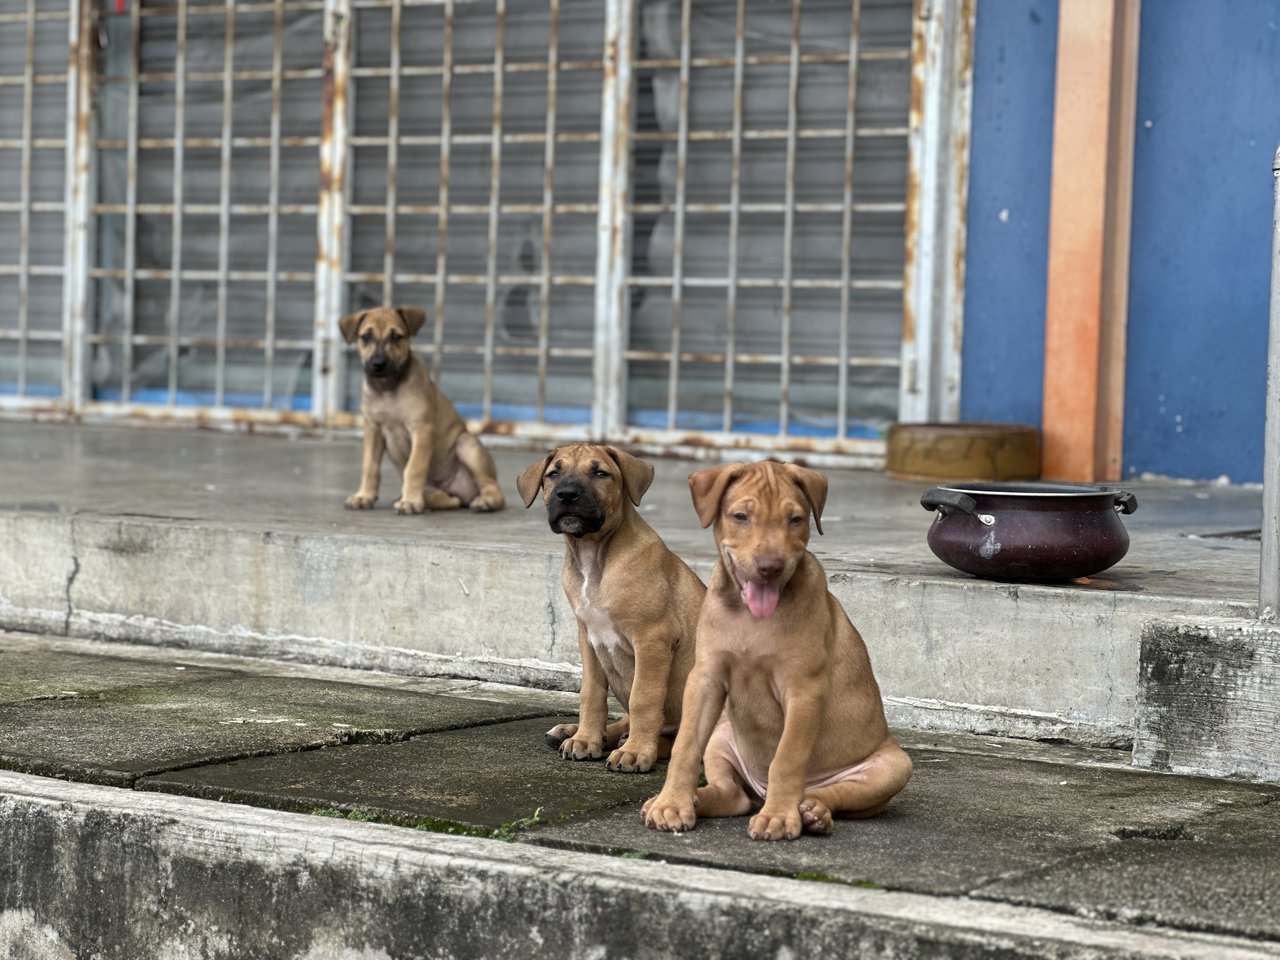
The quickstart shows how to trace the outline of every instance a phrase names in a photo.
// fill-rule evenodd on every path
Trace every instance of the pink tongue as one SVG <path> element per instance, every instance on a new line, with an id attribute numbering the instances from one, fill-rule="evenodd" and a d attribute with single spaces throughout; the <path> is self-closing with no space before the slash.
<path id="1" fill-rule="evenodd" d="M 743 588 L 741 595 L 744 602 L 754 617 L 763 618 L 770 616 L 777 607 L 780 596 L 780 587 L 776 584 L 760 585 L 748 580 Z"/>

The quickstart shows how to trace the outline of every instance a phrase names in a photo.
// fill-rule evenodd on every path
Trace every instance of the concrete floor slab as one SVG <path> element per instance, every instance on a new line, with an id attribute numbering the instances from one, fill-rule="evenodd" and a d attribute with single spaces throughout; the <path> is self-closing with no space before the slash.
<path id="1" fill-rule="evenodd" d="M 1276 795 L 1271 791 L 1221 782 L 1156 776 L 1084 765 L 1037 762 L 995 756 L 910 748 L 916 769 L 911 781 L 883 815 L 866 821 L 839 821 L 831 837 L 803 836 L 793 843 L 758 843 L 747 838 L 747 818 L 701 819 L 693 830 L 679 835 L 646 829 L 635 809 L 566 824 L 534 828 L 529 837 L 535 842 L 572 849 L 640 852 L 658 859 L 841 882 L 869 887 L 951 895 L 979 895 L 1005 880 L 1004 891 L 1018 888 L 1009 878 L 1038 873 L 1051 865 L 1070 875 L 1075 858 L 1085 852 L 1121 846 L 1120 836 L 1175 833 L 1230 804 L 1261 807 Z"/>
<path id="2" fill-rule="evenodd" d="M 546 713 L 543 708 L 425 694 L 378 690 L 369 686 L 329 681 L 239 674 L 220 678 L 199 677 L 176 683 L 123 685 L 97 693 L 46 700 L 26 700 L 0 705 L 0 766 L 14 770 L 126 786 L 144 774 L 223 760 L 355 742 L 399 740 L 416 733 L 511 720 Z M 101 657 L 102 674 L 119 676 L 135 666 Z"/>
<path id="3" fill-rule="evenodd" d="M 354 811 L 387 821 L 449 832 L 488 832 L 520 822 L 526 828 L 620 807 L 633 808 L 661 788 L 662 770 L 636 775 L 609 772 L 601 762 L 567 762 L 544 742 L 544 732 L 560 719 L 544 718 L 422 735 L 403 743 L 355 746 L 239 761 L 178 771 L 141 780 L 139 788 L 304 812 L 316 810 Z"/>
<path id="4" fill-rule="evenodd" d="M 1215 814 L 1190 821 L 1178 829 L 1133 836 L 1122 843 L 1094 849 L 1068 863 L 1054 865 L 1036 873 L 992 885 L 982 895 L 1009 902 L 1038 905 L 1077 913 L 1212 932 L 1227 930 L 1239 935 L 1280 942 L 1280 820 L 1274 803 L 1264 811 L 1226 807 Z"/>
<path id="5" fill-rule="evenodd" d="M 134 428 L 7 423 L 0 432 L 0 543 L 0 629 L 28 629 L 69 636 L 161 644 L 421 675 L 461 676 L 569 690 L 577 683 L 576 625 L 559 583 L 562 544 L 547 528 L 541 507 L 523 510 L 515 497 L 514 478 L 538 453 L 501 448 L 495 454 L 511 507 L 492 517 L 453 512 L 399 518 L 388 507 L 397 478 L 387 469 L 379 510 L 348 512 L 342 506 L 358 475 L 359 445 L 350 437 L 323 440 Z M 924 540 L 931 517 L 917 503 L 926 484 L 893 481 L 874 471 L 831 470 L 824 535 L 810 544 L 827 569 L 829 584 L 867 640 L 891 722 L 900 725 L 1121 745 L 1131 743 L 1135 724 L 1140 636 L 1144 623 L 1162 617 L 1250 617 L 1255 612 L 1258 542 L 1217 536 L 1260 526 L 1260 490 L 1142 480 L 1130 484 L 1142 506 L 1126 520 L 1133 546 L 1117 567 L 1087 581 L 1055 586 L 982 582 L 952 570 L 933 557 Z M 640 509 L 671 547 L 705 576 L 714 558 L 713 540 L 692 515 L 685 477 L 701 463 L 663 460 Z"/>

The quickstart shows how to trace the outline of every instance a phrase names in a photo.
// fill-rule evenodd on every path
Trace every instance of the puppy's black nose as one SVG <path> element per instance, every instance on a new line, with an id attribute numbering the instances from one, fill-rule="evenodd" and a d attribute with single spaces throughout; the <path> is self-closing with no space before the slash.
<path id="1" fill-rule="evenodd" d="M 554 495 L 559 502 L 565 504 L 575 503 L 579 498 L 582 491 L 581 487 L 575 484 L 564 484 L 555 488 Z"/>
<path id="2" fill-rule="evenodd" d="M 369 365 L 370 369 L 375 372 L 381 372 L 386 369 L 389 360 L 384 356 L 375 356 L 370 360 Z"/>
<path id="3" fill-rule="evenodd" d="M 761 556 L 756 559 L 756 567 L 759 575 L 767 580 L 769 580 L 779 576 L 783 568 L 783 558 L 775 556 Z"/>

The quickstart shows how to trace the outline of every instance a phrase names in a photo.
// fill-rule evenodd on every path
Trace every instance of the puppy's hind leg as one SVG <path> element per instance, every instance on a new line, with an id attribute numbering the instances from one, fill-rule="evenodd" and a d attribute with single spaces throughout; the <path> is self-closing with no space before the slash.
<path id="1" fill-rule="evenodd" d="M 910 758 L 890 739 L 870 757 L 852 769 L 848 777 L 830 785 L 807 789 L 799 807 L 804 831 L 821 835 L 830 834 L 833 828 L 833 818 L 861 819 L 876 816 L 886 808 L 890 800 L 904 787 L 911 775 L 912 765 Z"/>
<path id="2" fill-rule="evenodd" d="M 428 485 L 424 491 L 424 500 L 427 510 L 434 510 L 457 509 L 463 505 L 459 498 L 439 488 Z"/>
<path id="3" fill-rule="evenodd" d="M 455 448 L 455 454 L 473 477 L 480 493 L 468 505 L 473 512 L 491 512 L 503 509 L 505 500 L 496 478 L 496 468 L 491 455 L 475 436 L 464 432 L 458 439 Z"/>
<path id="4" fill-rule="evenodd" d="M 741 776 L 731 758 L 726 735 L 729 729 L 727 722 L 722 722 L 708 743 L 704 756 L 704 774 L 708 785 L 698 788 L 696 795 L 697 812 L 699 817 L 724 817 L 743 816 L 752 809 L 752 801 Z"/>

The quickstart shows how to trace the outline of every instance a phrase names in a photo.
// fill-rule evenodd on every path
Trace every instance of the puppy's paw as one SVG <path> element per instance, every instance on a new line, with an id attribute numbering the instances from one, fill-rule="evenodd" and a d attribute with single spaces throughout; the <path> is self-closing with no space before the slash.
<path id="1" fill-rule="evenodd" d="M 393 506 L 397 514 L 404 515 L 420 514 L 426 511 L 425 499 L 420 496 L 416 498 L 410 498 L 402 497 L 393 502 Z"/>
<path id="2" fill-rule="evenodd" d="M 833 816 L 827 805 L 815 797 L 806 796 L 799 805 L 799 811 L 804 831 L 818 835 L 829 835 L 833 829 Z"/>
<path id="3" fill-rule="evenodd" d="M 642 818 L 647 827 L 666 832 L 683 832 L 693 829 L 697 821 L 696 800 L 693 796 L 683 799 L 674 798 L 664 791 L 644 803 L 642 807 Z"/>
<path id="4" fill-rule="evenodd" d="M 747 832 L 752 840 L 778 841 L 783 839 L 794 840 L 801 834 L 802 824 L 798 806 L 789 811 L 779 812 L 763 810 L 750 819 Z"/>
<path id="5" fill-rule="evenodd" d="M 557 724 L 545 733 L 545 737 L 548 745 L 558 750 L 565 741 L 573 737 L 577 733 L 578 725 L 573 723 Z"/>
<path id="6" fill-rule="evenodd" d="M 589 738 L 575 734 L 572 738 L 567 739 L 560 744 L 560 754 L 565 759 L 577 761 L 590 760 L 600 760 L 603 754 L 601 737 Z"/>
<path id="7" fill-rule="evenodd" d="M 657 759 L 657 747 L 641 748 L 639 746 L 633 747 L 628 740 L 625 748 L 620 744 L 618 748 L 613 750 L 606 762 L 606 768 L 613 771 L 641 773 L 651 771 Z"/>
<path id="8" fill-rule="evenodd" d="M 504 508 L 504 499 L 500 493 L 496 494 L 492 493 L 481 493 L 470 502 L 469 508 L 472 512 L 479 513 L 495 512 Z"/>
<path id="9" fill-rule="evenodd" d="M 346 499 L 345 503 L 346 509 L 355 510 L 369 509 L 373 508 L 377 499 L 376 495 L 370 496 L 357 492 Z"/>

